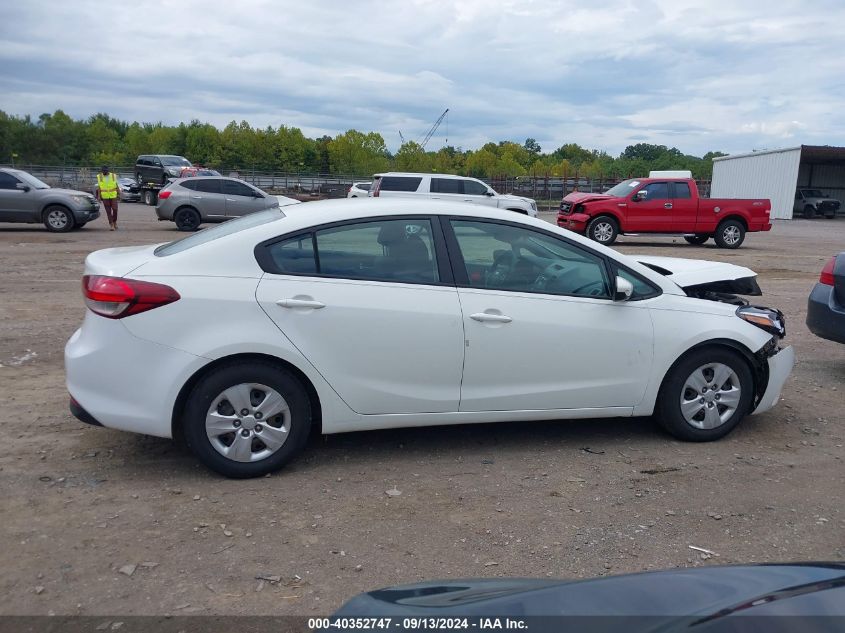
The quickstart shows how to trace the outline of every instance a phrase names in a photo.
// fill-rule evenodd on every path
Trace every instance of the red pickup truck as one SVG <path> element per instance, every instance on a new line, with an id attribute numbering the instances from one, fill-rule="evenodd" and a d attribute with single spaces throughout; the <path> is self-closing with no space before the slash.
<path id="1" fill-rule="evenodd" d="M 682 235 L 689 244 L 702 244 L 712 237 L 718 246 L 724 248 L 738 248 L 744 240 L 746 232 L 771 230 L 770 214 L 771 202 L 765 199 L 705 199 L 699 197 L 695 180 L 683 178 L 643 178 L 623 181 L 603 194 L 573 192 L 562 199 L 557 220 L 559 226 L 585 235 L 605 245 L 613 244 L 619 234 L 657 233 Z"/>

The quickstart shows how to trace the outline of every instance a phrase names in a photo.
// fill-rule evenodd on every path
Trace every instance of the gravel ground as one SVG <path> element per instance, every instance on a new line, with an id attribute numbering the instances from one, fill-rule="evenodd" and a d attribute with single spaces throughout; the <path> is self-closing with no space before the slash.
<path id="1" fill-rule="evenodd" d="M 0 400 L 8 447 L 0 455 L 0 537 L 0 614 L 327 614 L 356 593 L 390 584 L 446 577 L 530 576 L 583 577 L 674 567 L 753 562 L 844 559 L 845 555 L 845 421 L 845 347 L 814 338 L 804 326 L 806 298 L 826 258 L 845 247 L 845 220 L 779 222 L 770 234 L 753 234 L 739 251 L 687 246 L 680 238 L 622 238 L 620 251 L 714 259 L 748 266 L 759 273 L 765 303 L 783 309 L 788 319 L 788 342 L 796 347 L 798 363 L 778 408 L 747 420 L 726 440 L 700 445 L 677 442 L 656 430 L 651 420 L 595 420 L 444 427 L 348 434 L 314 439 L 300 459 L 279 474 L 252 481 L 228 481 L 210 473 L 170 441 L 85 426 L 68 414 L 62 362 L 63 345 L 84 315 L 78 284 L 85 254 L 104 247 L 169 241 L 180 236 L 171 225 L 155 222 L 151 208 L 124 203 L 118 233 L 108 232 L 104 218 L 73 234 L 50 234 L 36 226 L 0 225 Z M 712 557 L 691 549 L 691 545 L 713 551 Z"/>

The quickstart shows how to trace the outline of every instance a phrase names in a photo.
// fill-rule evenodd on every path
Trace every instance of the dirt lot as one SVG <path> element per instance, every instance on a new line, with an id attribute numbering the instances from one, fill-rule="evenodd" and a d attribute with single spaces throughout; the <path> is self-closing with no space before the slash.
<path id="1" fill-rule="evenodd" d="M 656 431 L 649 419 L 468 426 L 362 433 L 316 438 L 301 458 L 283 472 L 255 481 L 228 481 L 210 473 L 169 441 L 85 426 L 68 415 L 63 370 L 63 345 L 84 315 L 78 283 L 86 253 L 103 247 L 167 241 L 179 236 L 171 225 L 154 222 L 151 208 L 125 204 L 121 211 L 121 232 L 110 233 L 103 218 L 73 234 L 51 235 L 39 227 L 0 225 L 0 400 L 7 444 L 0 457 L 1 501 L 0 614 L 326 614 L 357 592 L 385 585 L 440 577 L 517 576 L 584 577 L 690 565 L 845 558 L 845 347 L 813 338 L 804 325 L 806 297 L 827 257 L 845 247 L 845 220 L 780 222 L 770 234 L 753 234 L 738 252 L 690 246 L 676 238 L 626 238 L 619 247 L 621 251 L 717 259 L 746 265 L 759 272 L 765 303 L 782 308 L 788 316 L 788 342 L 796 347 L 799 361 L 778 408 L 748 419 L 722 442 L 702 445 L 679 443 Z M 717 553 L 706 561 L 690 544 Z"/>

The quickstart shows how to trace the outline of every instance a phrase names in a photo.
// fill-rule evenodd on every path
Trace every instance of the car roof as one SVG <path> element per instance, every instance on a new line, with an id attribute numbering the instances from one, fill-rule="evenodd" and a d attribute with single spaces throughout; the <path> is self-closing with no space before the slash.
<path id="1" fill-rule="evenodd" d="M 470 176 L 464 176 L 452 174 L 431 173 L 411 172 L 385 172 L 383 173 L 375 174 L 373 178 L 378 178 L 386 176 L 415 177 L 422 177 L 426 176 L 450 179 L 470 179 L 477 180 Z"/>

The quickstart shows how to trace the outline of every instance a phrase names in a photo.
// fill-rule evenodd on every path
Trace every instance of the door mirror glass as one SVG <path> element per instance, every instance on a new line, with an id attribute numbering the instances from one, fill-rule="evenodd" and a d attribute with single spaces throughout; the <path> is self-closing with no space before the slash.
<path id="1" fill-rule="evenodd" d="M 27 184 L 18 182 L 16 185 L 16 188 L 24 191 L 25 192 L 29 192 L 31 188 Z"/>
<path id="2" fill-rule="evenodd" d="M 620 276 L 616 276 L 616 286 L 614 294 L 614 301 L 627 301 L 633 294 L 634 288 L 632 283 L 626 279 Z"/>
<path id="3" fill-rule="evenodd" d="M 632 199 L 634 202 L 638 202 L 643 201 L 647 198 L 649 192 L 645 189 L 641 189 L 634 195 Z"/>

